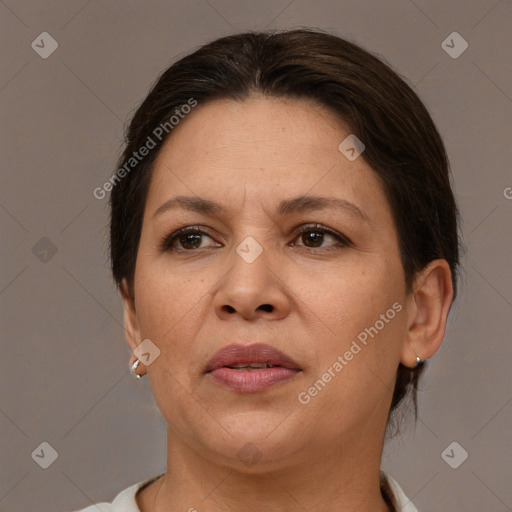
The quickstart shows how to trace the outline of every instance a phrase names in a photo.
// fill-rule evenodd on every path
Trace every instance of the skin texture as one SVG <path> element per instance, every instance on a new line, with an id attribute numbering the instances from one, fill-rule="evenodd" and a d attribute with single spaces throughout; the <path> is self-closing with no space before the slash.
<path id="1" fill-rule="evenodd" d="M 379 489 L 378 475 L 389 408 L 398 364 L 414 367 L 416 355 L 428 360 L 440 347 L 453 294 L 449 268 L 445 260 L 436 260 L 417 275 L 412 292 L 407 292 L 398 246 L 398 236 L 380 180 L 361 156 L 351 163 L 337 148 L 350 131 L 329 111 L 313 102 L 254 96 L 242 102 L 223 100 L 201 105 L 175 128 L 157 157 L 147 200 L 134 280 L 134 301 L 124 292 L 126 338 L 132 351 L 147 337 L 160 349 L 160 355 L 150 366 L 139 365 L 137 373 L 148 374 L 155 400 L 168 426 L 167 473 L 138 494 L 138 507 L 144 512 L 196 509 L 201 512 L 239 510 L 312 511 L 388 511 Z M 211 355 L 230 343 L 267 343 L 293 358 L 302 369 L 293 379 L 256 394 L 239 393 L 220 386 L 203 370 Z M 402 308 L 307 405 L 300 404 L 298 394 L 307 390 L 346 352 L 357 335 L 374 324 L 397 302 Z M 341 199 L 356 205 L 362 217 L 351 208 L 327 208 L 279 215 L 278 203 L 303 195 Z M 203 214 L 176 207 L 154 215 L 157 208 L 175 196 L 198 196 L 218 203 L 225 211 Z M 185 226 L 199 226 L 206 233 L 192 249 L 185 249 L 176 238 L 170 250 L 161 250 L 160 241 Z M 248 264 L 235 250 L 248 237 L 254 238 L 264 250 L 254 262 Z M 346 244 L 329 235 L 301 235 L 297 229 L 310 223 L 330 228 L 351 241 Z M 245 464 L 237 454 L 252 449 L 260 458 L 254 465 Z"/>

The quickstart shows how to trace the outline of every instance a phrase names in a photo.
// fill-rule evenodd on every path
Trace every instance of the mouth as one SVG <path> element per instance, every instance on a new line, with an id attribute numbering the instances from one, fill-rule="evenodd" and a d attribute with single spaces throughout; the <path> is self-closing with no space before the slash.
<path id="1" fill-rule="evenodd" d="M 267 363 L 257 363 L 253 362 L 251 363 L 244 363 L 228 366 L 228 368 L 240 370 L 245 371 L 250 371 L 260 369 L 272 368 L 275 366 Z"/>
<path id="2" fill-rule="evenodd" d="M 292 359 L 280 351 L 268 345 L 261 344 L 245 345 L 236 344 L 227 346 L 217 352 L 206 365 L 205 373 L 211 376 L 216 383 L 230 390 L 247 393 L 254 393 L 263 391 L 277 384 L 288 381 L 302 371 L 299 365 Z"/>

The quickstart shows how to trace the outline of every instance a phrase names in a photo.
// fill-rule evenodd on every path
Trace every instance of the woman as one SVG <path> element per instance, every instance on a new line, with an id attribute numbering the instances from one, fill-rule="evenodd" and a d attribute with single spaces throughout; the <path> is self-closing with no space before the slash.
<path id="1" fill-rule="evenodd" d="M 117 172 L 111 177 L 111 252 L 113 273 L 124 303 L 126 337 L 133 354 L 129 365 L 139 378 L 147 374 L 155 400 L 168 425 L 167 472 L 125 490 L 101 510 L 133 512 L 186 511 L 413 511 L 417 510 L 393 479 L 379 471 L 386 428 L 408 391 L 414 400 L 419 376 L 441 344 L 455 291 L 458 256 L 457 215 L 443 143 L 425 107 L 404 81 L 379 59 L 345 40 L 315 31 L 300 30 L 277 33 L 248 33 L 216 40 L 176 63 L 164 73 L 136 113 L 127 133 L 127 144 Z"/>

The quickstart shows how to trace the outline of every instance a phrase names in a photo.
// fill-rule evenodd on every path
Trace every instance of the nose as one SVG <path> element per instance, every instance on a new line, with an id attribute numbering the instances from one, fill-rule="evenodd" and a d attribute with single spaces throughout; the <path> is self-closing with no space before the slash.
<path id="1" fill-rule="evenodd" d="M 241 318 L 248 320 L 255 320 L 262 318 L 269 320 L 275 320 L 282 319 L 289 315 L 291 308 L 291 302 L 289 292 L 282 276 L 279 275 L 279 265 L 274 257 L 273 265 L 268 250 L 264 251 L 255 261 L 247 262 L 234 251 L 231 260 L 231 268 L 224 274 L 215 291 L 213 302 L 215 312 L 219 318 L 226 320 Z"/>

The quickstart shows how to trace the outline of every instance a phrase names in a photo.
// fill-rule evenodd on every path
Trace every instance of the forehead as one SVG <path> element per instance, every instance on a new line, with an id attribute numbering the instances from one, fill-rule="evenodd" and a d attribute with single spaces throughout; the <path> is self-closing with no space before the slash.
<path id="1" fill-rule="evenodd" d="M 201 196 L 226 203 L 227 208 L 240 206 L 241 198 L 256 197 L 267 206 L 277 205 L 282 199 L 307 194 L 336 196 L 355 203 L 365 203 L 365 209 L 375 210 L 373 215 L 381 215 L 388 207 L 379 179 L 362 157 L 350 162 L 337 148 L 350 133 L 349 128 L 326 108 L 310 100 L 273 98 L 255 96 L 243 101 L 219 100 L 200 105 L 175 127 L 163 146 L 156 160 L 147 203 L 149 208 L 157 208 L 172 195 Z"/>
<path id="2" fill-rule="evenodd" d="M 290 159 L 289 151 L 293 150 L 294 159 L 307 161 L 313 151 L 316 157 L 323 151 L 332 156 L 333 146 L 347 129 L 332 113 L 315 102 L 306 100 L 271 98 L 258 95 L 243 101 L 223 100 L 211 101 L 204 105 L 200 105 L 172 131 L 160 153 L 159 159 L 169 159 L 175 162 L 182 161 L 184 156 L 188 162 L 207 157 L 215 161 L 230 161 L 234 164 L 238 163 L 240 167 L 269 163 L 279 164 L 283 153 Z"/>

